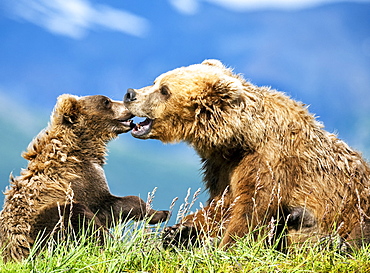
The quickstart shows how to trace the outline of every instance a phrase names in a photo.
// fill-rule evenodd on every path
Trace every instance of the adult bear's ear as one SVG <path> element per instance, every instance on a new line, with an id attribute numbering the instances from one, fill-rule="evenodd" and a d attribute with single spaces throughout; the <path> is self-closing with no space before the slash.
<path id="1" fill-rule="evenodd" d="M 239 79 L 227 75 L 223 75 L 225 76 L 221 77 L 209 87 L 209 91 L 207 96 L 210 98 L 210 102 L 221 107 L 230 106 L 237 104 L 240 100 L 240 97 L 243 89 L 243 85 Z"/>
<path id="2" fill-rule="evenodd" d="M 214 59 L 207 59 L 205 60 L 200 64 L 204 65 L 215 66 L 221 68 L 226 68 L 222 63 L 221 61 Z"/>
<path id="3" fill-rule="evenodd" d="M 195 114 L 199 118 L 204 117 L 205 120 L 209 119 L 212 117 L 221 117 L 221 112 L 227 112 L 232 109 L 239 106 L 242 102 L 241 96 L 243 87 L 243 84 L 236 78 L 229 76 L 225 75 L 213 82 L 207 83 L 205 88 L 201 94 L 197 98 L 193 100 L 193 106 Z"/>
<path id="4" fill-rule="evenodd" d="M 78 98 L 77 96 L 66 94 L 62 94 L 64 95 L 59 96 L 57 100 L 57 103 L 55 107 L 53 117 L 53 121 L 57 123 L 58 124 L 63 124 L 68 125 L 76 123 L 78 119 L 80 112 L 80 107 L 79 103 Z"/>

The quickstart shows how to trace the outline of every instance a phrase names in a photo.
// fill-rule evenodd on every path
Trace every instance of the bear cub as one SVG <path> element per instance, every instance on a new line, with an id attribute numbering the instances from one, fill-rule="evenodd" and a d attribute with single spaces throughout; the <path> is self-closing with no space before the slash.
<path id="1" fill-rule="evenodd" d="M 119 197 L 111 194 L 109 190 L 103 168 L 107 149 L 107 143 L 122 133 L 130 131 L 134 126 L 130 119 L 132 115 L 122 103 L 101 95 L 81 97 L 65 94 L 59 97 L 49 124 L 30 144 L 23 157 L 29 161 L 26 169 L 22 171 L 20 176 L 15 178 L 11 177 L 11 184 L 5 193 L 5 201 L 3 209 L 0 213 L 0 246 L 3 251 L 3 257 L 5 262 L 12 260 L 19 261 L 28 256 L 31 248 L 34 244 L 37 236 L 41 235 L 45 238 L 66 227 L 70 228 L 76 234 L 83 228 L 91 224 L 94 230 L 105 229 L 122 220 L 141 220 L 148 216 L 150 225 L 168 219 L 169 211 L 156 211 L 147 207 L 145 202 L 141 198 L 134 196 Z"/>

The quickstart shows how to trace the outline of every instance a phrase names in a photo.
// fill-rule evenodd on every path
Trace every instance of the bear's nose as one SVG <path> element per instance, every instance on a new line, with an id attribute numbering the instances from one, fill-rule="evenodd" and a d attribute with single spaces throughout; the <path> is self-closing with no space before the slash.
<path id="1" fill-rule="evenodd" d="M 136 100 L 136 93 L 134 89 L 130 88 L 126 90 L 128 91 L 127 92 L 124 97 L 124 102 L 131 102 Z"/>

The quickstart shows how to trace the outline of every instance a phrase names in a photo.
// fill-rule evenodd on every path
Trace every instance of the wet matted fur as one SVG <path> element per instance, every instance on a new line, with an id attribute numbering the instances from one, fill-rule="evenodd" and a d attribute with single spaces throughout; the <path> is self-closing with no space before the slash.
<path id="1" fill-rule="evenodd" d="M 20 176 L 15 178 L 11 177 L 11 184 L 5 193 L 5 203 L 0 215 L 0 245 L 3 250 L 3 257 L 5 261 L 14 260 L 18 261 L 26 257 L 40 232 L 47 236 L 63 226 L 72 225 L 72 229 L 77 233 L 84 226 L 93 225 L 94 230 L 107 227 L 119 222 L 119 218 L 139 220 L 147 216 L 152 217 L 150 222 L 155 223 L 167 219 L 168 211 L 157 211 L 146 208 L 146 203 L 138 197 L 134 196 L 118 197 L 111 194 L 109 190 L 103 169 L 103 165 L 105 161 L 107 143 L 119 134 L 127 132 L 132 128 L 131 114 L 124 106 L 122 102 L 114 101 L 101 95 L 80 97 L 65 94 L 59 97 L 48 127 L 41 132 L 30 144 L 23 157 L 29 161 L 26 169 L 22 171 Z"/>

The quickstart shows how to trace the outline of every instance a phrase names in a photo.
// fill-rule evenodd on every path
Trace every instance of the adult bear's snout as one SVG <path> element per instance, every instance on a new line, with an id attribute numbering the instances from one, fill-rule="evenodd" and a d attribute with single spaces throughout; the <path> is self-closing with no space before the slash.
<path id="1" fill-rule="evenodd" d="M 136 91 L 134 89 L 130 88 L 128 90 L 127 88 L 127 93 L 124 95 L 124 99 L 123 99 L 125 103 L 131 102 L 136 100 Z"/>

